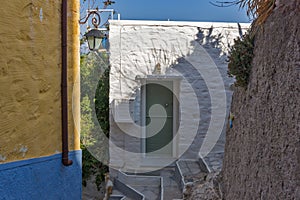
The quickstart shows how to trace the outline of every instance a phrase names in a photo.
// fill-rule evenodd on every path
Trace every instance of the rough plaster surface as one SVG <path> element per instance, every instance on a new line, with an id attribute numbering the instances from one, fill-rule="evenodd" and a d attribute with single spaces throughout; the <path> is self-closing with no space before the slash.
<path id="1" fill-rule="evenodd" d="M 235 118 L 232 129 L 228 129 L 226 136 L 226 144 L 223 171 L 223 186 L 225 199 L 285 199 L 289 200 L 300 199 L 300 128 L 299 124 L 300 120 L 300 35 L 299 27 L 300 17 L 300 1 L 285 1 L 282 5 L 275 10 L 265 23 L 263 31 L 258 33 L 255 42 L 255 56 L 253 62 L 250 82 L 246 91 L 242 89 L 235 88 L 233 97 L 232 108 Z"/>
<path id="2" fill-rule="evenodd" d="M 141 157 L 141 132 L 140 123 L 141 82 L 136 79 L 137 76 L 143 77 L 154 74 L 156 64 L 161 64 L 161 75 L 182 77 L 177 98 L 180 102 L 179 113 L 180 117 L 177 137 L 175 141 L 177 154 L 175 159 L 180 157 L 198 159 L 200 148 L 208 131 L 212 134 L 219 134 L 208 126 L 211 119 L 212 109 L 218 117 L 213 119 L 213 123 L 221 127 L 222 135 L 211 153 L 222 153 L 225 141 L 223 124 L 226 119 L 226 112 L 229 108 L 231 97 L 229 86 L 234 80 L 227 78 L 227 70 L 226 55 L 228 47 L 239 34 L 248 28 L 248 24 L 242 24 L 240 30 L 237 24 L 217 23 L 182 22 L 129 21 L 111 21 L 110 28 L 110 62 L 111 66 L 110 79 L 110 102 L 112 111 L 115 99 L 134 99 L 134 105 L 130 109 L 132 116 L 132 122 L 122 123 L 116 123 L 112 114 L 110 121 L 110 163 L 112 167 L 134 170 L 157 162 L 158 164 L 163 160 L 150 160 L 146 165 Z M 212 103 L 217 98 L 224 97 L 224 105 L 216 104 L 212 108 Z M 218 114 L 218 106 L 225 106 L 224 112 Z M 219 77 L 215 76 L 214 70 L 218 71 Z M 208 92 L 208 86 L 213 91 Z M 214 97 L 210 92 L 214 92 Z M 214 64 L 217 68 L 213 69 Z"/>
<path id="3" fill-rule="evenodd" d="M 0 165 L 0 200 L 6 200 L 23 199 L 38 200 L 42 199 L 53 200 L 80 200 L 81 198 L 81 150 L 68 153 L 71 159 L 73 160 L 73 164 L 68 167 L 63 167 L 61 163 L 61 154 L 57 154 L 52 156 L 37 158 L 21 161 L 7 163 Z"/>
<path id="4" fill-rule="evenodd" d="M 61 1 L 35 0 L 12 0 L 1 2 L 0 12 L 2 13 L 0 28 L 0 116 L 0 163 L 41 156 L 54 154 L 61 151 L 61 97 L 60 93 L 61 89 L 61 31 L 60 27 L 61 15 Z M 68 30 L 69 34 L 68 41 L 69 46 L 68 51 L 68 69 L 69 75 L 68 79 L 69 99 L 69 139 L 71 149 L 79 149 L 79 141 L 77 131 L 74 126 L 74 119 L 78 121 L 79 117 L 79 84 L 73 85 L 77 78 L 79 66 L 79 27 L 78 23 L 79 13 L 79 1 L 69 1 L 68 18 Z"/>

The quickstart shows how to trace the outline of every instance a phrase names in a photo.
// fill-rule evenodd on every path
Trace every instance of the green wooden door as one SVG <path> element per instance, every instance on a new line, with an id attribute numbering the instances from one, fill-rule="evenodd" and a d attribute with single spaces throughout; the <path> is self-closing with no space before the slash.
<path id="1" fill-rule="evenodd" d="M 146 153 L 149 155 L 161 155 L 172 156 L 172 149 L 173 127 L 173 82 L 169 81 L 161 81 L 156 83 L 147 83 L 146 86 L 146 137 Z"/>

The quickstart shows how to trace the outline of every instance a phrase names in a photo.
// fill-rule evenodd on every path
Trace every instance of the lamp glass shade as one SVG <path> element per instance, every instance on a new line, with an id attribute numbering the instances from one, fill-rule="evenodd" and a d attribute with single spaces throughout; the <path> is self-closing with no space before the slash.
<path id="1" fill-rule="evenodd" d="M 95 40 L 94 36 L 89 36 L 88 38 L 87 36 L 88 45 L 90 50 L 94 50 L 95 48 Z"/>
<path id="2" fill-rule="evenodd" d="M 103 48 L 101 44 L 102 44 L 102 39 L 107 37 L 106 36 L 106 35 L 101 32 L 102 31 L 95 29 L 93 29 L 91 30 L 85 34 L 86 40 L 87 38 L 88 45 L 90 50 L 93 51 L 100 49 L 98 48 Z"/>
<path id="3" fill-rule="evenodd" d="M 95 43 L 94 49 L 96 50 L 101 48 L 102 47 L 101 42 L 102 44 L 102 38 L 95 37 L 94 40 L 94 45 Z"/>

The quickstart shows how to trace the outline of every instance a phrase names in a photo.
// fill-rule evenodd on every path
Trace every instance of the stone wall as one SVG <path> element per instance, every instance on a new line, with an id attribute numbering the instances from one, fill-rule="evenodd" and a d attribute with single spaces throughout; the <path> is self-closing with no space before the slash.
<path id="1" fill-rule="evenodd" d="M 110 96 L 111 110 L 110 133 L 110 167 L 121 168 L 125 170 L 136 170 L 142 167 L 158 167 L 169 164 L 178 158 L 198 159 L 200 151 L 204 157 L 213 149 L 214 153 L 223 152 L 224 144 L 224 127 L 229 106 L 231 94 L 229 86 L 234 80 L 227 78 L 227 71 L 226 54 L 229 46 L 233 41 L 237 37 L 248 28 L 248 24 L 242 24 L 186 22 L 133 21 L 111 21 L 110 28 L 110 62 L 111 66 L 110 79 Z M 143 159 L 142 150 L 141 105 L 142 95 L 141 88 L 144 80 L 150 79 L 164 80 L 180 79 L 177 91 L 177 97 L 179 101 L 178 131 L 173 139 L 175 151 L 173 159 L 153 160 Z M 128 101 L 127 111 L 131 116 L 128 122 L 116 122 L 114 113 L 122 112 L 117 108 L 121 101 Z M 155 67 L 160 64 L 160 73 Z"/>
<path id="2" fill-rule="evenodd" d="M 300 2 L 295 0 L 293 1 L 280 1 L 282 4 L 275 9 L 264 25 L 262 30 L 258 32 L 255 41 L 255 56 L 253 62 L 250 80 L 247 90 L 239 88 L 235 88 L 233 98 L 232 107 L 232 111 L 235 116 L 232 129 L 228 129 L 226 136 L 226 143 L 223 173 L 223 186 L 225 199 L 300 199 L 300 128 L 299 124 L 300 120 L 300 35 L 299 27 L 300 17 Z"/>

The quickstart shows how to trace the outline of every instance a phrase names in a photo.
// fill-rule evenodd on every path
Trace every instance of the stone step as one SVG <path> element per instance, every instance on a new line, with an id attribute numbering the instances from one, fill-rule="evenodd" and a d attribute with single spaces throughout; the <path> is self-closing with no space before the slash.
<path id="1" fill-rule="evenodd" d="M 163 194 L 163 199 L 166 200 L 178 199 L 182 198 L 182 191 L 177 182 L 177 180 L 175 177 L 175 168 L 174 166 L 170 166 L 163 169 L 146 173 L 142 174 L 139 174 L 147 178 L 148 177 L 154 176 L 161 177 L 163 186 L 162 188 Z M 150 195 L 145 195 L 146 199 Z M 137 174 L 136 174 L 137 176 L 139 175 Z M 145 193 L 144 191 L 143 194 Z"/>
<path id="2" fill-rule="evenodd" d="M 110 200 L 122 200 L 126 199 L 126 197 L 121 195 L 122 196 L 116 195 L 111 195 L 109 199 Z"/>
<path id="3" fill-rule="evenodd" d="M 175 199 L 182 198 L 182 193 L 179 188 L 178 186 L 174 187 L 164 187 L 164 200 L 171 200 Z"/>
<path id="4" fill-rule="evenodd" d="M 176 178 L 176 174 L 175 167 L 171 167 L 173 168 L 166 168 L 162 170 L 161 169 L 160 176 L 164 178 L 163 179 L 164 197 L 164 200 L 170 200 L 175 199 L 182 198 L 182 192 L 181 188 L 180 188 Z"/>
<path id="5" fill-rule="evenodd" d="M 119 171 L 117 176 L 117 180 L 127 185 L 144 196 L 146 200 L 160 200 L 161 198 L 161 183 L 162 181 L 160 177 L 156 176 L 137 175 L 122 173 L 124 172 Z"/>
<path id="6" fill-rule="evenodd" d="M 112 196 L 108 199 L 111 200 L 135 200 L 130 198 L 129 198 L 125 196 Z"/>
<path id="7" fill-rule="evenodd" d="M 175 167 L 171 166 L 157 171 L 141 174 L 127 174 L 120 171 L 115 179 L 118 181 L 116 185 L 124 195 L 126 191 L 124 192 L 122 187 L 127 186 L 131 187 L 131 188 L 144 196 L 146 200 L 159 200 L 163 199 L 165 200 L 182 199 L 183 195 L 182 194 L 182 190 L 178 182 L 175 174 L 176 172 Z M 119 188 L 121 183 L 121 189 Z"/>
<path id="8" fill-rule="evenodd" d="M 117 187 L 113 187 L 113 191 L 109 199 L 110 200 L 122 200 L 126 199 L 126 197 L 122 192 L 117 189 L 115 188 Z"/>
<path id="9" fill-rule="evenodd" d="M 113 191 L 113 194 L 121 194 L 126 197 L 127 200 L 133 199 L 136 200 L 144 200 L 145 198 L 143 194 L 136 190 L 134 188 L 127 184 L 117 179 L 114 180 L 114 185 L 115 191 Z"/>

